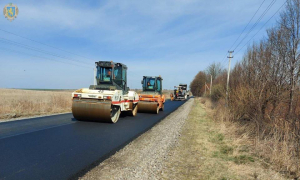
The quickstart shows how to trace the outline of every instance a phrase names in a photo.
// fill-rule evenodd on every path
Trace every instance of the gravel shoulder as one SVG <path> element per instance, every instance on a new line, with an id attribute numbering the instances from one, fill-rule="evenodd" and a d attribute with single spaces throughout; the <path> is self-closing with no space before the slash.
<path id="1" fill-rule="evenodd" d="M 108 179 L 161 179 L 165 166 L 164 164 L 169 155 L 170 150 L 177 145 L 181 134 L 180 134 L 182 127 L 183 127 L 191 109 L 194 103 L 194 99 L 192 97 L 183 105 L 164 119 L 158 124 L 148 131 L 133 141 L 121 150 L 106 160 L 101 163 L 82 177 L 79 179 L 99 179 L 103 180 Z"/>

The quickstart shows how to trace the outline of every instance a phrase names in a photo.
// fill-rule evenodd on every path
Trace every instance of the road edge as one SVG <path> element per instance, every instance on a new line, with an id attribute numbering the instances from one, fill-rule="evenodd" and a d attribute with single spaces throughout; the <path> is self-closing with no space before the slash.
<path id="1" fill-rule="evenodd" d="M 173 111 L 164 115 L 161 119 L 154 124 L 143 131 L 144 132 L 139 133 L 131 138 L 127 141 L 125 142 L 121 145 L 117 147 L 110 152 L 106 154 L 99 159 L 95 161 L 91 164 L 85 168 L 73 175 L 68 178 L 68 179 L 73 180 L 78 179 L 83 176 L 91 170 L 98 166 L 100 163 L 109 158 L 125 147 L 130 143 L 139 137 L 153 128 L 170 115 L 175 112 L 186 103 L 189 99 L 185 101 L 184 102 L 184 103 L 179 106 Z"/>

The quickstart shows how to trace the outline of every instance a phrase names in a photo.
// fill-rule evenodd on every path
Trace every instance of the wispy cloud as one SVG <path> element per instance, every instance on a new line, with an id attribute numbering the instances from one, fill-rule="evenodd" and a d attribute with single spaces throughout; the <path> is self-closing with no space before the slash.
<path id="1" fill-rule="evenodd" d="M 203 0 L 168 0 L 126 1 L 122 0 L 108 1 L 19 1 L 13 2 L 18 5 L 20 10 L 18 18 L 12 22 L 7 21 L 4 17 L 0 19 L 1 28 L 66 50 L 80 54 L 95 60 L 112 60 L 127 63 L 131 72 L 136 75 L 130 75 L 130 79 L 134 79 L 134 83 L 130 83 L 135 87 L 140 87 L 138 80 L 143 74 L 152 75 L 160 74 L 165 76 L 166 86 L 170 87 L 183 81 L 190 82 L 197 72 L 206 68 L 209 63 L 222 61 L 228 49 L 261 3 L 261 0 L 247 1 L 241 1 L 237 0 L 227 1 L 213 0 L 209 1 Z M 92 65 L 93 61 L 65 53 L 0 32 L 0 36 L 4 37 L 57 53 L 81 59 Z M 74 76 L 72 69 L 79 69 L 60 64 L 64 71 L 59 71 L 53 67 L 52 71 L 65 79 L 70 79 Z M 75 76 L 83 82 L 69 83 L 72 87 L 86 84 L 83 79 L 89 79 L 90 75 L 84 69 L 85 74 L 81 74 L 80 78 Z M 276 11 L 283 1 L 276 2 L 270 12 L 263 18 L 262 24 Z M 0 84 L 4 87 L 14 86 L 14 82 L 9 80 Z M 25 66 L 35 66 L 34 62 L 29 61 Z M 270 2 L 266 2 L 261 10 L 265 9 Z M 239 60 L 243 54 L 239 54 L 234 57 Z M 57 87 L 62 86 L 61 82 L 54 83 Z M 6 62 L 8 67 L 13 66 L 11 62 Z M 0 7 L 4 7 L 5 2 L 0 2 Z M 11 75 L 9 71 L 5 71 L 7 77 Z M 11 53 L 6 53 L 7 57 L 11 57 Z M 19 61 L 16 57 L 12 61 Z M 263 32 L 257 37 L 262 37 Z M 43 77 L 43 73 L 38 76 Z M 22 58 L 19 54 L 17 57 Z"/>

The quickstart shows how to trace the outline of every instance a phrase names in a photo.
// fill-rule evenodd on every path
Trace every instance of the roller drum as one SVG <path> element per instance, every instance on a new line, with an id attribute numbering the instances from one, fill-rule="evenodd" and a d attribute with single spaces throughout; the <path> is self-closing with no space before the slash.
<path id="1" fill-rule="evenodd" d="M 73 100 L 72 107 L 72 112 L 75 119 L 82 121 L 88 121 L 107 122 L 114 123 L 118 120 L 120 113 L 120 109 L 117 107 L 112 107 L 111 102 L 91 102 L 84 100 Z"/>
<path id="2" fill-rule="evenodd" d="M 138 112 L 153 113 L 158 114 L 159 110 L 159 108 L 158 103 L 154 102 L 147 102 L 139 101 L 138 106 Z"/>

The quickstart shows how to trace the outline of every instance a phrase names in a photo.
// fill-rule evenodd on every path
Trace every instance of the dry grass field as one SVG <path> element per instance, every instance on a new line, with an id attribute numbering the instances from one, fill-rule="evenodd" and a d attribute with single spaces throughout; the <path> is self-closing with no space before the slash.
<path id="1" fill-rule="evenodd" d="M 173 90 L 163 90 L 163 94 L 165 95 L 165 99 L 170 99 L 170 94 L 173 93 Z"/>
<path id="2" fill-rule="evenodd" d="M 24 117 L 40 115 L 45 115 L 58 113 L 71 112 L 71 96 L 72 90 L 50 91 L 25 90 L 13 89 L 0 89 L 0 119 L 8 119 L 20 117 Z"/>

